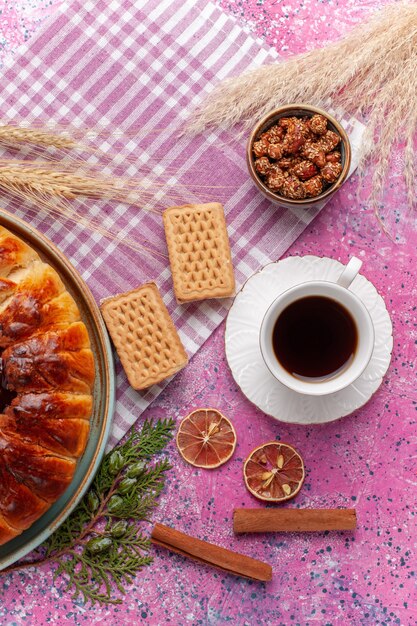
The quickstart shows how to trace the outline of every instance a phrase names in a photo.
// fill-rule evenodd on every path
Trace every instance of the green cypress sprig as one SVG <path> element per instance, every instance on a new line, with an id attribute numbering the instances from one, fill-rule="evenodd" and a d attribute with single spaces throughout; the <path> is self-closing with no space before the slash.
<path id="1" fill-rule="evenodd" d="M 172 437 L 174 421 L 170 420 L 145 421 L 140 431 L 132 433 L 127 440 L 105 456 L 90 488 L 79 505 L 61 526 L 38 550 L 39 556 L 33 560 L 16 564 L 0 572 L 4 574 L 13 570 L 36 566 L 49 562 L 56 562 L 58 566 L 54 573 L 54 580 L 63 575 L 67 580 L 67 590 L 73 589 L 73 600 L 81 596 L 85 602 L 108 604 L 120 604 L 122 599 L 112 597 L 112 585 L 116 586 L 121 594 L 125 594 L 125 585 L 131 583 L 138 572 L 153 561 L 149 555 L 150 541 L 141 531 L 139 526 L 141 521 L 147 520 L 165 484 L 165 475 L 170 466 L 166 458 L 150 463 L 154 456 L 163 450 Z"/>

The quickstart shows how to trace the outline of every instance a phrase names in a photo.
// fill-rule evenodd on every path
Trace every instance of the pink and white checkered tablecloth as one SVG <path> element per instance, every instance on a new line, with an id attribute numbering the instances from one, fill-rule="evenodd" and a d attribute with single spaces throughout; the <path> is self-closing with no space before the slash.
<path id="1" fill-rule="evenodd" d="M 213 4 L 200 0 L 189 2 L 149 0 L 121 0 L 86 2 L 75 0 L 56 14 L 4 72 L 0 103 L 0 113 L 3 121 L 67 124 L 81 128 L 114 127 L 122 129 L 126 140 L 122 145 L 118 134 L 101 138 L 98 146 L 106 153 L 121 153 L 120 166 L 128 175 L 150 177 L 150 194 L 142 210 L 130 205 L 88 201 L 88 218 L 97 217 L 106 229 L 150 247 L 156 253 L 135 251 L 125 245 L 63 218 L 55 221 L 41 212 L 24 206 L 16 213 L 45 233 L 71 260 L 81 273 L 97 299 L 133 288 L 149 280 L 156 280 L 190 357 L 194 354 L 226 315 L 230 301 L 210 301 L 178 307 L 174 298 L 160 211 L 167 206 L 189 202 L 218 200 L 224 203 L 238 287 L 263 264 L 280 257 L 319 211 L 294 212 L 273 206 L 256 191 L 247 173 L 244 156 L 244 142 L 233 141 L 232 133 L 210 133 L 195 139 L 178 139 L 178 129 L 189 111 L 222 78 L 276 59 L 276 55 Z M 131 389 L 117 361 L 117 405 L 110 445 L 114 445 L 165 385 L 157 385 L 142 395 Z M 353 129 L 354 149 L 362 130 L 358 125 Z M 7 200 L 1 203 L 7 209 Z"/>

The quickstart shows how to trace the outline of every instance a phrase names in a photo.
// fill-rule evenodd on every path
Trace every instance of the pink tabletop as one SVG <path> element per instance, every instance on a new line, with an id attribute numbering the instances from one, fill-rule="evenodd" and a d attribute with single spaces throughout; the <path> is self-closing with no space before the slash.
<path id="1" fill-rule="evenodd" d="M 192 468 L 181 460 L 173 443 L 168 450 L 173 467 L 154 519 L 195 535 L 268 562 L 273 566 L 273 581 L 265 585 L 226 575 L 155 549 L 154 563 L 139 575 L 119 607 L 83 607 L 81 602 L 73 603 L 61 579 L 53 586 L 52 567 L 0 577 L 0 622 L 3 626 L 18 624 L 186 624 L 335 625 L 416 624 L 416 492 L 417 480 L 416 445 L 417 397 L 415 372 L 417 335 L 415 270 L 417 258 L 417 234 L 415 216 L 409 216 L 403 199 L 399 157 L 395 161 L 390 187 L 381 210 L 393 235 L 393 240 L 382 233 L 372 210 L 356 194 L 356 177 L 352 178 L 286 254 L 329 256 L 345 263 L 352 254 L 364 260 L 363 274 L 374 282 L 392 315 L 394 330 L 394 352 L 390 369 L 379 391 L 363 409 L 334 423 L 313 427 L 291 426 L 279 423 L 255 408 L 239 391 L 228 369 L 224 352 L 224 323 L 220 326 L 185 370 L 181 372 L 146 412 L 147 417 L 174 417 L 177 421 L 197 406 L 216 406 L 234 421 L 239 442 L 233 459 L 224 467 L 210 472 Z M 291 507 L 357 507 L 359 525 L 356 532 L 307 535 L 267 535 L 234 537 L 231 524 L 233 508 L 262 506 L 247 493 L 242 478 L 242 464 L 248 453 L 258 444 L 278 438 L 294 444 L 303 454 L 308 472 L 304 487 Z M 285 55 L 303 51 L 340 36 L 385 2 L 378 0 L 298 1 L 249 0 L 222 3 L 223 9 L 236 15 Z M 35 29 L 38 22 L 58 5 L 45 0 L 10 2 L 0 1 L 0 24 L 4 56 Z"/>

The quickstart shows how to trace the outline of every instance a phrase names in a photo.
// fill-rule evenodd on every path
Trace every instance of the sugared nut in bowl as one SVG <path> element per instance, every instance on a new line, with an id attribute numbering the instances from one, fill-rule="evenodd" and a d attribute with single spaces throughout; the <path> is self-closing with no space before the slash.
<path id="1" fill-rule="evenodd" d="M 260 120 L 250 135 L 247 146 L 247 163 L 250 174 L 259 190 L 273 202 L 284 207 L 303 206 L 308 207 L 333 195 L 341 186 L 347 177 L 351 160 L 351 149 L 349 139 L 344 129 L 334 117 L 319 108 L 304 104 L 289 104 L 273 110 Z"/>

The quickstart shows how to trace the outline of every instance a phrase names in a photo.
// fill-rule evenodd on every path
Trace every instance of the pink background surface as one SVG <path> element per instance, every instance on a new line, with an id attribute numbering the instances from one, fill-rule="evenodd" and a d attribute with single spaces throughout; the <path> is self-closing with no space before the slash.
<path id="1" fill-rule="evenodd" d="M 54 587 L 50 567 L 0 578 L 0 624 L 10 626 L 17 624 L 233 624 L 316 625 L 361 624 L 416 624 L 416 489 L 417 483 L 416 420 L 417 416 L 416 357 L 417 329 L 415 276 L 417 239 L 415 217 L 407 213 L 399 171 L 402 159 L 396 154 L 389 188 L 381 210 L 394 236 L 395 242 L 381 232 L 371 209 L 356 194 L 356 179 L 352 179 L 289 250 L 288 255 L 316 254 L 346 261 L 353 253 L 364 260 L 363 274 L 372 280 L 385 299 L 394 324 L 394 350 L 392 364 L 380 390 L 363 409 L 335 423 L 311 428 L 281 424 L 254 408 L 239 392 L 227 367 L 224 354 L 224 325 L 220 326 L 196 357 L 146 412 L 146 416 L 180 418 L 198 406 L 216 406 L 234 421 L 239 442 L 233 459 L 222 468 L 211 472 L 191 468 L 180 459 L 173 443 L 167 451 L 174 468 L 153 519 L 273 564 L 274 580 L 267 586 L 223 574 L 162 551 L 154 551 L 155 561 L 138 576 L 121 606 L 106 608 L 83 606 L 81 602 L 73 604 L 61 580 Z M 242 480 L 242 464 L 248 453 L 260 443 L 277 438 L 292 443 L 302 452 L 308 472 L 303 490 L 289 506 L 311 507 L 356 506 L 359 520 L 358 532 L 309 535 L 270 535 L 234 538 L 231 528 L 232 508 L 262 506 L 247 493 Z M 246 2 L 222 2 L 222 7 L 244 21 L 285 55 L 315 47 L 348 31 L 384 1 L 314 0 L 280 2 L 253 0 Z M 10 54 L 54 7 L 45 2 L 1 3 L 0 25 L 3 54 Z"/>

